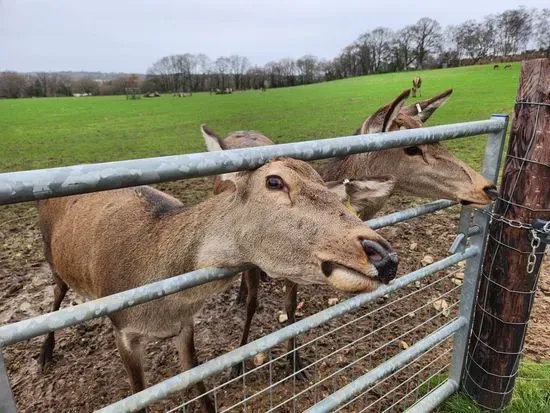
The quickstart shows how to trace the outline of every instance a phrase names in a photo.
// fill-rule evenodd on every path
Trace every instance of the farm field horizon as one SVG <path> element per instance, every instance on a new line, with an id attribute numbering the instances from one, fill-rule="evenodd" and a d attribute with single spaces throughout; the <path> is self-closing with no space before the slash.
<path id="1" fill-rule="evenodd" d="M 518 83 L 520 64 L 514 63 L 511 70 L 493 70 L 491 65 L 393 73 L 352 78 L 303 86 L 255 91 L 236 92 L 231 95 L 211 95 L 207 93 L 197 93 L 187 99 L 164 95 L 159 98 L 128 100 L 123 96 L 74 97 L 0 100 L 0 172 L 31 169 L 205 151 L 198 126 L 205 122 L 220 135 L 234 130 L 253 129 L 260 131 L 279 143 L 351 135 L 364 119 L 410 86 L 412 77 L 419 74 L 423 80 L 422 97 L 408 99 L 408 104 L 431 97 L 451 87 L 454 91 L 446 104 L 427 122 L 427 126 L 486 119 L 493 113 L 512 113 Z M 445 143 L 455 154 L 475 167 L 479 167 L 485 139 L 469 138 Z"/>

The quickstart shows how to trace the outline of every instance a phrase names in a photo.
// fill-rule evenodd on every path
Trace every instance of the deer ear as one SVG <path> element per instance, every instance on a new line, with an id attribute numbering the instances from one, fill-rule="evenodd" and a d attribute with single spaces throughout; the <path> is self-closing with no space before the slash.
<path id="1" fill-rule="evenodd" d="M 422 122 L 424 122 L 428 120 L 434 112 L 448 100 L 454 89 L 449 89 L 441 94 L 424 101 L 418 102 L 409 106 L 405 107 L 401 109 L 401 114 L 408 115 Z"/>
<path id="2" fill-rule="evenodd" d="M 390 130 L 395 118 L 399 115 L 400 111 L 410 94 L 410 89 L 406 89 L 395 99 L 387 105 L 379 109 L 371 116 L 365 120 L 360 128 L 356 132 L 356 134 L 362 134 L 382 132 L 386 132 Z"/>
<path id="3" fill-rule="evenodd" d="M 337 181 L 331 181 L 326 184 L 329 189 L 338 195 L 343 203 L 349 202 L 349 206 L 363 219 L 371 218 L 384 204 L 394 189 L 397 180 L 392 176 L 386 175 L 384 176 L 370 176 L 360 179 Z"/>
<path id="4" fill-rule="evenodd" d="M 211 152 L 216 151 L 220 151 L 224 149 L 223 143 L 223 139 L 219 136 L 213 131 L 205 124 L 201 124 L 200 128 L 207 150 L 207 151 Z"/>

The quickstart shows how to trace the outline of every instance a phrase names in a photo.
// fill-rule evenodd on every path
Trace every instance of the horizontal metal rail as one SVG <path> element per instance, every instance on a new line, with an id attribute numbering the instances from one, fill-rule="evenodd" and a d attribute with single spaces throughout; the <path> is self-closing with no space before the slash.
<path id="1" fill-rule="evenodd" d="M 439 200 L 417 206 L 380 217 L 371 219 L 365 222 L 371 229 L 377 229 L 414 218 L 423 215 L 451 207 L 458 202 L 443 199 Z"/>
<path id="2" fill-rule="evenodd" d="M 0 174 L 0 205 L 112 189 L 177 180 L 257 168 L 275 157 L 286 156 L 304 160 L 320 159 L 398 147 L 409 146 L 496 132 L 502 130 L 506 123 L 504 119 L 491 119 L 482 121 L 469 122 L 374 134 L 352 136 L 232 150 L 190 154 L 82 165 L 6 173 Z"/>
<path id="3" fill-rule="evenodd" d="M 172 294 L 209 282 L 225 278 L 248 268 L 249 267 L 229 268 L 218 268 L 208 267 L 128 290 L 53 312 L 27 319 L 0 327 L 0 348 L 10 344 L 74 325 L 140 304 Z"/>
<path id="4" fill-rule="evenodd" d="M 459 389 L 459 386 L 457 382 L 451 379 L 448 379 L 442 384 L 422 398 L 423 399 L 418 400 L 415 404 L 405 411 L 405 413 L 424 413 L 429 412 L 437 407 L 445 400 Z"/>
<path id="5" fill-rule="evenodd" d="M 419 341 L 407 349 L 379 365 L 375 368 L 332 394 L 320 402 L 305 411 L 305 413 L 329 413 L 348 400 L 361 393 L 366 389 L 374 384 L 377 380 L 381 380 L 412 360 L 418 357 L 433 347 L 453 334 L 468 323 L 465 317 L 459 317 Z"/>
<path id="6" fill-rule="evenodd" d="M 391 284 L 381 286 L 372 292 L 360 294 L 334 306 L 308 317 L 252 342 L 206 362 L 192 369 L 179 374 L 150 387 L 125 399 L 116 402 L 97 411 L 101 413 L 132 412 L 144 408 L 153 402 L 167 397 L 172 394 L 187 388 L 209 377 L 235 365 L 275 346 L 289 339 L 325 323 L 334 318 L 359 308 L 366 304 L 439 271 L 471 257 L 476 256 L 480 251 L 476 248 L 468 248 L 463 252 L 457 253 L 434 263 L 398 278 Z"/>

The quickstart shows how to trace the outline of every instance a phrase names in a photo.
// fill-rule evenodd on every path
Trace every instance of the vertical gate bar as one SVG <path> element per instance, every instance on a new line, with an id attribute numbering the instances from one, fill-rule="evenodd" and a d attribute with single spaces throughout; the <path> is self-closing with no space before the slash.
<path id="1" fill-rule="evenodd" d="M 481 213 L 475 213 L 473 224 L 481 229 L 469 238 L 470 245 L 478 248 L 482 252 L 466 261 L 459 310 L 459 316 L 465 317 L 469 322 L 455 333 L 450 373 L 449 378 L 462 386 L 462 378 L 467 354 L 468 338 L 473 318 L 475 298 L 479 284 L 486 240 L 488 232 L 489 216 Z M 488 134 L 482 170 L 482 175 L 497 184 L 508 123 L 508 115 L 493 115 L 491 119 L 506 119 L 503 128 L 500 132 Z M 460 232 L 468 235 L 468 228 L 469 218 L 472 212 L 470 208 L 462 208 L 460 223 Z M 490 210 L 493 206 L 489 206 L 484 209 Z M 464 243 L 468 240 L 465 236 Z"/>
<path id="2" fill-rule="evenodd" d="M 7 374 L 2 353 L 2 349 L 0 347 L 0 413 L 16 413 L 16 408 L 11 387 L 9 381 Z"/>

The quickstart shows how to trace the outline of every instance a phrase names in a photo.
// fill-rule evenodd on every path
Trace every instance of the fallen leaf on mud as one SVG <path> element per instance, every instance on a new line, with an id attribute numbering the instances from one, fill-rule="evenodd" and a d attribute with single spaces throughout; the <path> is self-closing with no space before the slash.
<path id="1" fill-rule="evenodd" d="M 331 306 L 332 306 L 338 303 L 339 301 L 339 299 L 335 297 L 333 298 L 329 298 L 328 301 L 328 305 Z"/>
<path id="2" fill-rule="evenodd" d="M 465 266 L 465 261 L 462 261 L 457 264 L 459 268 L 464 268 Z"/>
<path id="3" fill-rule="evenodd" d="M 253 365 L 257 367 L 261 366 L 265 361 L 267 357 L 265 353 L 262 352 L 262 353 L 257 354 L 253 359 Z"/>
<path id="4" fill-rule="evenodd" d="M 409 250 L 413 251 L 416 250 L 416 249 L 418 245 L 416 242 L 412 242 L 409 247 Z"/>
<path id="5" fill-rule="evenodd" d="M 408 348 L 409 348 L 409 347 L 408 343 L 404 341 L 400 341 L 399 344 L 400 348 L 402 348 L 404 350 Z"/>
<path id="6" fill-rule="evenodd" d="M 410 312 L 409 314 L 408 312 L 408 317 L 410 318 L 414 318 L 416 314 L 414 312 Z"/>
<path id="7" fill-rule="evenodd" d="M 454 276 L 454 278 L 461 280 L 465 279 L 464 278 L 464 272 L 457 272 Z"/>
<path id="8" fill-rule="evenodd" d="M 439 299 L 441 300 L 436 300 L 433 304 L 434 308 L 438 311 L 441 311 L 449 308 L 448 303 L 443 299 Z"/>
<path id="9" fill-rule="evenodd" d="M 461 286 L 463 283 L 463 281 L 459 279 L 453 278 L 452 281 L 456 286 Z"/>
<path id="10" fill-rule="evenodd" d="M 278 319 L 279 323 L 283 323 L 287 321 L 288 319 L 288 317 L 286 313 L 280 313 L 278 317 Z"/>
<path id="11" fill-rule="evenodd" d="M 297 312 L 298 311 L 302 309 L 304 305 L 304 301 L 302 301 L 298 303 L 296 307 Z"/>
<path id="12" fill-rule="evenodd" d="M 419 281 L 415 281 L 414 285 L 415 285 L 416 288 L 420 288 L 421 286 L 421 282 Z"/>
<path id="13" fill-rule="evenodd" d="M 434 258 L 430 255 L 425 255 L 423 259 L 421 260 L 421 264 L 424 266 L 426 266 L 433 263 L 434 262 Z"/>

